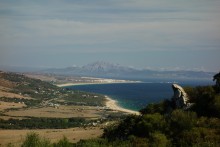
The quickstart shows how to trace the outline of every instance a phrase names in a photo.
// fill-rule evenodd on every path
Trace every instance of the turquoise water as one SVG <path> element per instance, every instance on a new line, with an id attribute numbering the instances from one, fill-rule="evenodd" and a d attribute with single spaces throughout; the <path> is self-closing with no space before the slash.
<path id="1" fill-rule="evenodd" d="M 139 110 L 143 108 L 148 104 L 151 103 L 155 103 L 161 101 L 165 99 L 169 99 L 171 98 L 173 94 L 172 87 L 171 88 L 172 83 L 122 83 L 120 84 L 104 84 L 84 85 L 70 86 L 67 88 L 71 89 L 102 94 L 106 95 L 110 97 L 115 100 L 117 100 L 119 105 L 125 108 L 133 110 Z M 195 86 L 198 84 L 194 83 L 187 83 L 181 85 L 185 86 Z"/>

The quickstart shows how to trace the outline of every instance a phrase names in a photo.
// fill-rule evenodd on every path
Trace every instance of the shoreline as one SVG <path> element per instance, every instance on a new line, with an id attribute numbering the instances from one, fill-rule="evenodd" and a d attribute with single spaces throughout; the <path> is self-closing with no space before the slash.
<path id="1" fill-rule="evenodd" d="M 56 84 L 56 86 L 61 87 L 73 86 L 86 85 L 90 85 L 103 84 L 118 84 L 116 83 L 66 83 L 62 84 Z"/>
<path id="2" fill-rule="evenodd" d="M 142 83 L 139 81 L 128 81 L 126 82 L 106 82 L 100 83 L 102 82 L 92 83 L 70 83 L 56 84 L 55 85 L 59 87 L 75 86 L 84 85 L 91 85 L 106 84 L 118 84 L 133 83 Z"/>
<path id="3" fill-rule="evenodd" d="M 112 110 L 117 111 L 119 111 L 131 114 L 140 115 L 140 112 L 124 108 L 118 105 L 118 102 L 115 100 L 114 100 L 108 96 L 105 95 L 105 99 L 106 101 L 105 103 L 106 107 L 107 107 Z M 73 86 L 84 85 L 88 85 L 103 84 L 115 84 L 130 83 L 140 83 L 140 81 L 127 81 L 123 82 L 111 82 L 95 83 L 68 83 L 60 84 L 56 84 L 56 86 L 61 87 Z"/>
<path id="4" fill-rule="evenodd" d="M 118 111 L 124 112 L 137 115 L 139 115 L 141 114 L 137 111 L 132 110 L 124 108 L 118 105 L 118 102 L 115 100 L 114 100 L 107 96 L 105 96 L 106 101 L 107 99 L 106 103 L 106 107 L 108 107 L 108 108 L 113 110 Z"/>

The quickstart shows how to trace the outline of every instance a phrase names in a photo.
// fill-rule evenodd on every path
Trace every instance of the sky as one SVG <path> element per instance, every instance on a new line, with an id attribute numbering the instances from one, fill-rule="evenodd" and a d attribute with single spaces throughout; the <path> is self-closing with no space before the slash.
<path id="1" fill-rule="evenodd" d="M 120 0 L 0 0 L 0 65 L 9 66 L 48 67 L 55 67 L 80 66 L 97 61 L 102 61 L 139 68 L 150 69 L 179 70 L 193 70 L 212 71 L 216 72 L 220 71 L 220 0 Z"/>

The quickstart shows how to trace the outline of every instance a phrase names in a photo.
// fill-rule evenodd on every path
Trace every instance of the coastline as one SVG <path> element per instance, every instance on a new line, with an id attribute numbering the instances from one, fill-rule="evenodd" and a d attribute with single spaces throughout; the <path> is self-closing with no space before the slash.
<path id="1" fill-rule="evenodd" d="M 76 86 L 81 85 L 89 85 L 104 84 L 116 84 L 131 83 L 142 83 L 139 81 L 127 81 L 125 82 L 101 82 L 87 83 L 70 83 L 56 84 L 55 85 L 59 87 Z"/>
<path id="2" fill-rule="evenodd" d="M 105 96 L 106 102 L 105 104 L 107 108 L 108 108 L 115 111 L 119 111 L 131 114 L 140 115 L 140 112 L 124 108 L 118 105 L 118 102 L 107 96 Z M 101 82 L 97 83 L 99 82 L 91 83 L 68 83 L 60 84 L 56 84 L 56 86 L 61 87 L 73 86 L 82 85 L 88 85 L 103 84 L 113 84 L 128 83 L 139 83 L 139 81 L 125 81 L 121 82 Z"/>
<path id="3" fill-rule="evenodd" d="M 139 115 L 141 114 L 137 111 L 132 110 L 123 108 L 116 103 L 119 103 L 115 100 L 114 100 L 107 96 L 105 96 L 106 101 L 107 99 L 106 103 L 106 107 L 108 107 L 108 108 L 113 110 L 118 111 L 124 112 L 137 115 Z"/>
<path id="4" fill-rule="evenodd" d="M 73 86 L 84 85 L 90 85 L 103 84 L 118 84 L 116 83 L 66 83 L 62 84 L 56 84 L 56 86 L 61 87 Z"/>
<path id="5" fill-rule="evenodd" d="M 131 83 L 143 83 L 140 81 L 135 81 L 123 80 L 107 79 L 97 78 L 93 78 L 93 81 L 85 82 L 71 83 L 55 84 L 55 85 L 59 87 L 73 86 L 82 85 L 86 85 L 101 84 L 116 84 Z"/>

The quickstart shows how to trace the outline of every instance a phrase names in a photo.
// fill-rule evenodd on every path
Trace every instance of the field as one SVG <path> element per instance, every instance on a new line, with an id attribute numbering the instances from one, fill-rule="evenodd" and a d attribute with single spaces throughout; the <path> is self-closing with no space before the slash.
<path id="1" fill-rule="evenodd" d="M 31 132 L 35 132 L 39 134 L 41 136 L 47 138 L 51 140 L 51 142 L 56 142 L 64 136 L 68 138 L 70 142 L 77 142 L 82 139 L 87 139 L 99 137 L 103 132 L 103 130 L 101 128 L 97 127 L 92 127 L 88 128 L 77 128 L 59 129 L 43 129 L 27 130 L 29 129 L 23 130 L 0 130 L 0 146 L 5 146 L 9 143 L 11 143 L 16 146 L 20 146 L 22 141 L 23 141 L 27 133 Z"/>
<path id="2" fill-rule="evenodd" d="M 24 109 L 20 109 L 15 111 L 13 110 L 7 112 L 4 114 L 11 116 L 18 117 L 16 116 L 25 117 L 41 117 L 60 118 L 70 118 L 75 117 L 94 118 L 99 118 L 103 112 L 103 110 L 101 110 L 97 107 L 85 106 L 64 106 L 62 105 L 58 107 L 60 108 L 50 107 L 34 108 Z"/>

